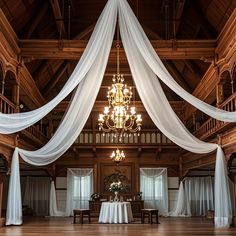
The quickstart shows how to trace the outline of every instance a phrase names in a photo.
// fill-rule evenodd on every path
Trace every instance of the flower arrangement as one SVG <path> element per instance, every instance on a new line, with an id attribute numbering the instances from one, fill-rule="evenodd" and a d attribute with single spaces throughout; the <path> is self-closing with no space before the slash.
<path id="1" fill-rule="evenodd" d="M 94 200 L 98 200 L 100 198 L 100 194 L 98 193 L 94 193 L 91 195 L 91 199 Z"/>
<path id="2" fill-rule="evenodd" d="M 123 188 L 123 186 L 121 182 L 120 181 L 118 182 L 114 182 L 110 184 L 109 191 L 114 192 L 120 192 Z"/>

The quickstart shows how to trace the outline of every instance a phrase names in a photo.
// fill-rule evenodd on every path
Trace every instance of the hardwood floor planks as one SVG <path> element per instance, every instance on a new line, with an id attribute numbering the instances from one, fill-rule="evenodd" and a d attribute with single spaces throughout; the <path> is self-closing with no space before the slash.
<path id="1" fill-rule="evenodd" d="M 166 218 L 160 217 L 160 224 L 141 224 L 138 218 L 134 223 L 128 224 L 101 224 L 97 223 L 97 219 L 93 218 L 91 224 L 88 224 L 86 220 L 83 225 L 79 224 L 73 224 L 73 218 L 52 218 L 48 217 L 42 218 L 31 217 L 24 220 L 24 224 L 21 226 L 11 226 L 0 228 L 0 236 L 71 236 L 77 236 L 81 235 L 86 236 L 118 236 L 116 235 L 129 236 L 176 236 L 215 235 L 236 235 L 236 227 L 232 227 L 228 229 L 215 229 L 213 225 L 213 221 L 205 218 Z"/>

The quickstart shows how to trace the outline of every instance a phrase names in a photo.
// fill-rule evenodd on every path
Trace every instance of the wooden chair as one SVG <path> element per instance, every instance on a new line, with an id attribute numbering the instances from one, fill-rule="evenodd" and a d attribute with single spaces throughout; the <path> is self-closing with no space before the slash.
<path id="1" fill-rule="evenodd" d="M 89 223 L 91 222 L 90 211 L 89 209 L 79 209 L 77 210 L 73 210 L 74 218 L 73 224 L 74 223 L 75 225 L 76 221 L 76 217 L 78 214 L 79 218 L 79 223 L 83 224 L 83 218 L 84 216 L 88 216 Z"/>
<path id="2" fill-rule="evenodd" d="M 156 209 L 141 209 L 141 223 L 144 223 L 145 221 L 145 216 L 148 216 L 148 223 L 151 223 L 152 225 L 153 221 L 153 217 L 151 216 L 155 215 L 156 217 L 156 224 L 159 224 L 158 217 L 158 210 Z"/>

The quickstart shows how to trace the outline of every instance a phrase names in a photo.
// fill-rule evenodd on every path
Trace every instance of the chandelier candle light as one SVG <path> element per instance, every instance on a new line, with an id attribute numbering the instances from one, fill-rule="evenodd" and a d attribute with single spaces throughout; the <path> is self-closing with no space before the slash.
<path id="1" fill-rule="evenodd" d="M 117 165 L 123 160 L 125 159 L 125 155 L 123 151 L 124 150 L 120 151 L 118 148 L 116 151 L 113 151 L 110 157 L 113 161 L 117 163 Z"/>
<path id="2" fill-rule="evenodd" d="M 125 132 L 135 133 L 140 131 L 142 119 L 140 114 L 136 114 L 136 107 L 131 107 L 129 112 L 129 106 L 133 94 L 131 90 L 131 86 L 129 89 L 124 82 L 124 78 L 122 74 L 120 74 L 119 55 L 119 50 L 120 46 L 119 41 L 119 34 L 117 29 L 117 74 L 113 75 L 112 82 L 113 82 L 112 87 L 108 87 L 108 91 L 107 95 L 108 101 L 108 106 L 105 107 L 103 114 L 99 114 L 98 122 L 99 128 L 102 132 L 112 132 L 118 135 L 120 141 Z"/>

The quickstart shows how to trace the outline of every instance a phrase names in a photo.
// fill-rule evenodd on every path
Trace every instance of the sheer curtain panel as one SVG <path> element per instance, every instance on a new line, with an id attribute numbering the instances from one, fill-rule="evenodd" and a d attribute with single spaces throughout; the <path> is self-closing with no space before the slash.
<path id="1" fill-rule="evenodd" d="M 67 192 L 66 211 L 66 215 L 69 216 L 73 215 L 73 210 L 76 209 L 89 209 L 89 203 L 90 197 L 93 192 L 93 169 L 77 168 L 68 168 L 67 171 Z"/>
<path id="2" fill-rule="evenodd" d="M 168 215 L 168 196 L 167 175 L 167 169 L 165 168 L 140 168 L 140 189 L 142 193 L 143 191 L 143 196 L 144 204 L 145 208 L 149 208 L 158 209 L 160 214 L 166 216 Z"/>
<path id="3" fill-rule="evenodd" d="M 48 216 L 49 214 L 49 209 L 50 189 L 50 183 L 51 181 L 49 177 L 27 177 L 26 182 L 25 192 L 23 202 L 23 204 L 33 209 L 33 214 L 36 216 Z"/>

